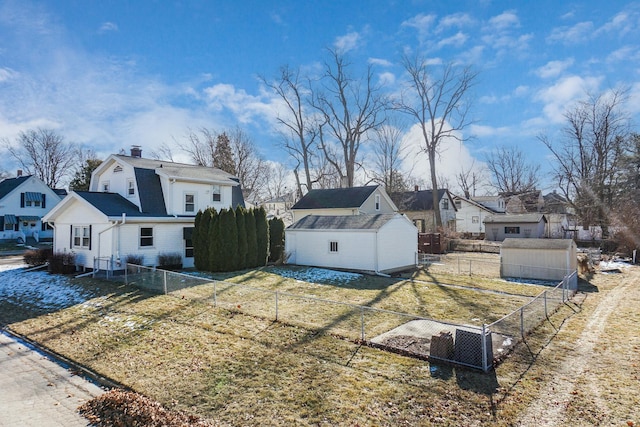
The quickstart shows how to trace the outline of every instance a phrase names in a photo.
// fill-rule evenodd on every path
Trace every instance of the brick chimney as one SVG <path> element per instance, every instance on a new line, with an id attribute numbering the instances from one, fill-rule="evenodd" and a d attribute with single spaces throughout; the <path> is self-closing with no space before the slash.
<path id="1" fill-rule="evenodd" d="M 23 175 L 23 171 L 20 169 L 18 169 L 17 172 L 17 177 L 21 177 Z"/>
<path id="2" fill-rule="evenodd" d="M 142 157 L 142 151 L 140 146 L 136 145 L 132 145 L 130 151 L 130 155 L 131 157 L 140 158 Z"/>
<path id="3" fill-rule="evenodd" d="M 419 191 L 419 186 L 417 185 L 414 186 L 414 191 L 417 192 Z"/>

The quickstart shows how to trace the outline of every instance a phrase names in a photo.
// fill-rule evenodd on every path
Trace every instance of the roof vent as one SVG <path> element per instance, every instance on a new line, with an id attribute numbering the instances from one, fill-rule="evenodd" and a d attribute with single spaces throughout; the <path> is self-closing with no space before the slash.
<path id="1" fill-rule="evenodd" d="M 142 151 L 140 146 L 136 145 L 132 145 L 131 147 L 130 154 L 131 157 L 140 158 L 142 157 Z"/>

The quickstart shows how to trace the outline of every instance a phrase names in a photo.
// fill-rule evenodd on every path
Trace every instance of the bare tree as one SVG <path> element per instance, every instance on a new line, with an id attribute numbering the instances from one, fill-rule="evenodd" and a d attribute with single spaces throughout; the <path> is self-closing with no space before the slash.
<path id="1" fill-rule="evenodd" d="M 36 176 L 52 188 L 56 187 L 69 177 L 77 160 L 75 154 L 75 149 L 73 144 L 65 142 L 62 136 L 50 129 L 37 128 L 39 129 L 20 132 L 14 146 L 8 139 L 3 139 L 3 144 L 9 153 L 27 174 Z"/>
<path id="2" fill-rule="evenodd" d="M 421 129 L 424 143 L 422 147 L 428 156 L 434 206 L 438 206 L 438 177 L 436 167 L 436 157 L 443 149 L 442 145 L 449 141 L 464 142 L 462 131 L 472 122 L 468 116 L 471 104 L 465 100 L 470 90 L 475 84 L 478 74 L 469 67 L 460 68 L 451 63 L 442 66 L 433 73 L 425 57 L 416 56 L 413 60 L 406 55 L 403 59 L 403 65 L 408 75 L 407 85 L 396 105 L 397 109 L 409 115 L 412 119 L 416 120 Z M 442 227 L 442 220 L 439 209 L 435 209 L 436 227 Z"/>
<path id="3" fill-rule="evenodd" d="M 616 187 L 630 126 L 628 116 L 621 109 L 627 97 L 627 90 L 619 89 L 606 94 L 591 96 L 585 101 L 580 102 L 564 114 L 567 123 L 563 131 L 564 137 L 562 143 L 554 143 L 544 134 L 538 138 L 551 152 L 555 161 L 555 176 L 558 186 L 573 207 L 585 227 L 592 225 L 601 225 L 605 237 L 608 233 L 609 217 L 609 208 L 615 201 Z"/>
<path id="4" fill-rule="evenodd" d="M 280 163 L 274 163 L 265 165 L 269 172 L 266 175 L 266 179 L 265 192 L 269 199 L 276 199 L 287 194 L 291 189 L 287 187 L 287 179 L 290 175 L 291 171 L 286 168 L 284 164 Z"/>
<path id="5" fill-rule="evenodd" d="M 395 121 L 391 122 L 387 121 L 387 123 L 375 129 L 373 133 L 373 145 L 374 167 L 372 171 L 373 181 L 384 186 L 387 193 L 403 191 L 407 188 L 406 180 L 400 169 L 407 156 L 405 148 L 402 143 L 403 134 L 404 134 L 402 127 Z"/>
<path id="6" fill-rule="evenodd" d="M 177 142 L 179 148 L 190 156 L 192 162 L 198 165 L 212 167 L 214 162 L 214 156 L 218 133 L 203 127 L 197 132 L 189 128 L 185 143 Z"/>
<path id="7" fill-rule="evenodd" d="M 534 190 L 538 183 L 539 179 L 540 165 L 532 163 L 518 147 L 512 146 L 502 146 L 493 150 L 485 159 L 488 168 L 492 177 L 492 185 L 498 192 L 509 193 L 519 193 Z"/>
<path id="8" fill-rule="evenodd" d="M 312 101 L 313 107 L 320 113 L 321 119 L 318 136 L 319 144 L 328 163 L 334 168 L 340 179 L 348 187 L 353 187 L 360 145 L 366 142 L 369 132 L 382 124 L 384 119 L 383 113 L 386 107 L 386 103 L 380 92 L 380 88 L 374 85 L 372 69 L 370 65 L 362 78 L 354 78 L 349 73 L 349 64 L 342 53 L 335 50 L 329 50 L 331 57 L 331 62 L 325 62 L 325 72 L 319 87 L 314 90 Z"/>
<path id="9" fill-rule="evenodd" d="M 174 162 L 173 149 L 170 145 L 165 142 L 164 141 L 158 149 L 151 152 L 151 158 L 158 160 L 166 160 Z M 176 141 L 174 137 L 174 144 L 179 145 Z"/>
<path id="10" fill-rule="evenodd" d="M 315 150 L 318 128 L 312 116 L 307 110 L 305 97 L 310 94 L 310 88 L 303 83 L 298 70 L 292 70 L 287 66 L 280 68 L 280 75 L 273 82 L 262 78 L 263 83 L 275 92 L 284 103 L 285 111 L 284 115 L 278 115 L 277 120 L 283 129 L 283 146 L 295 163 L 294 170 L 298 194 L 303 194 L 303 185 L 309 192 L 318 178 L 313 176 L 314 168 L 314 160 L 319 153 Z M 301 179 L 300 175 L 301 169 L 303 174 Z"/>
<path id="11" fill-rule="evenodd" d="M 483 171 L 477 168 L 474 160 L 469 168 L 465 169 L 462 165 L 460 171 L 455 178 L 457 184 L 464 194 L 465 198 L 469 199 L 476 196 L 477 189 L 485 183 L 485 177 Z"/>
<path id="12" fill-rule="evenodd" d="M 243 131 L 240 127 L 236 127 L 233 131 L 229 132 L 232 153 L 235 166 L 236 175 L 240 180 L 243 189 L 250 190 L 254 195 L 254 199 L 257 200 L 261 197 L 266 185 L 265 175 L 269 172 L 265 161 L 259 152 L 256 146 L 247 133 Z"/>

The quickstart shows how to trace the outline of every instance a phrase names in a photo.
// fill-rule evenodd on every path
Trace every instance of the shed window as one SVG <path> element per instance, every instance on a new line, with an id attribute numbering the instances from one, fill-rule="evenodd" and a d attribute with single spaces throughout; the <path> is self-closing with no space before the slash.
<path id="1" fill-rule="evenodd" d="M 330 244 L 330 252 L 335 253 L 339 252 L 338 251 L 338 242 L 336 241 L 331 241 Z"/>
<path id="2" fill-rule="evenodd" d="M 479 216 L 472 216 L 472 223 L 477 224 L 475 223 L 479 223 Z"/>
<path id="3" fill-rule="evenodd" d="M 221 189 L 219 185 L 214 185 L 212 188 L 212 201 L 215 202 L 220 202 L 221 200 Z"/>
<path id="4" fill-rule="evenodd" d="M 193 243 L 192 239 L 185 239 L 185 257 L 188 258 L 194 257 L 194 252 Z"/>
<path id="5" fill-rule="evenodd" d="M 149 227 L 144 227 L 140 228 L 140 246 L 143 247 L 148 247 L 153 246 L 153 228 Z"/>
<path id="6" fill-rule="evenodd" d="M 504 231 L 506 235 L 507 234 L 520 234 L 520 227 L 518 226 L 513 226 L 509 227 L 505 227 Z"/>

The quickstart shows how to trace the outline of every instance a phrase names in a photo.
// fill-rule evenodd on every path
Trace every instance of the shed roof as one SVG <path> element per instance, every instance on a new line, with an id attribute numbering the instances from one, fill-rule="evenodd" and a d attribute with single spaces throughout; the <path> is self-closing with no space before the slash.
<path id="1" fill-rule="evenodd" d="M 320 209 L 343 208 L 360 208 L 364 203 L 379 186 L 365 186 L 360 187 L 329 189 L 315 189 L 310 191 L 295 204 L 291 209 Z"/>
<path id="2" fill-rule="evenodd" d="M 396 216 L 396 214 L 376 214 L 372 215 L 366 214 L 360 215 L 347 215 L 343 216 L 329 215 L 310 215 L 306 216 L 287 228 L 291 230 L 375 230 L 379 229 Z"/>
<path id="3" fill-rule="evenodd" d="M 564 250 L 572 248 L 576 244 L 570 239 L 547 239 L 525 238 L 506 238 L 500 247 L 508 249 L 510 248 L 515 249 L 543 249 L 552 250 L 559 249 Z"/>
<path id="4" fill-rule="evenodd" d="M 538 223 L 541 221 L 547 222 L 546 218 L 543 214 L 537 213 L 531 213 L 527 214 L 501 214 L 486 216 L 483 222 L 485 223 Z"/>

